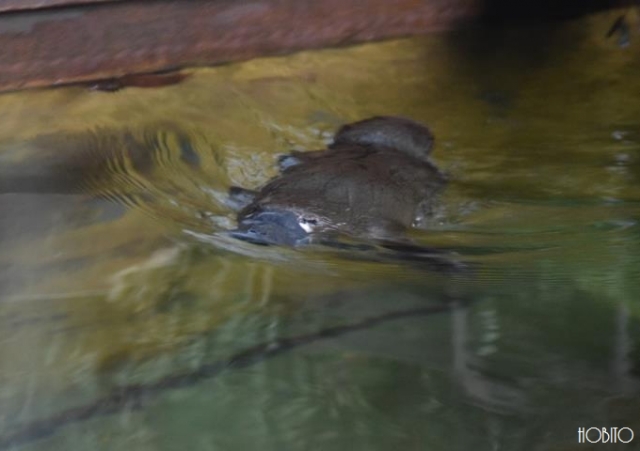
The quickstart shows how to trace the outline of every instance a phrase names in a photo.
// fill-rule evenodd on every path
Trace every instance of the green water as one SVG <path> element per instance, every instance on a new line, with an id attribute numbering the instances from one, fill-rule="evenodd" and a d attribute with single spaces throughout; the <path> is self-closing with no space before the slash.
<path id="1" fill-rule="evenodd" d="M 589 447 L 578 443 L 578 427 L 630 427 L 640 435 L 640 285 L 640 76 L 640 34 L 623 50 L 605 36 L 616 12 L 562 24 L 501 30 L 479 30 L 312 52 L 193 71 L 182 84 L 154 89 L 129 88 L 115 93 L 92 92 L 78 87 L 4 94 L 0 103 L 0 449 L 58 450 L 399 450 L 564 450 Z M 222 233 L 234 226 L 234 214 L 223 205 L 228 186 L 258 187 L 275 174 L 276 156 L 292 149 L 322 149 L 340 124 L 379 114 L 408 116 L 430 125 L 437 139 L 434 159 L 452 178 L 434 218 L 413 238 L 428 245 L 449 249 L 474 268 L 472 274 L 449 276 L 399 265 L 343 259 L 326 252 L 265 248 L 234 243 Z"/>

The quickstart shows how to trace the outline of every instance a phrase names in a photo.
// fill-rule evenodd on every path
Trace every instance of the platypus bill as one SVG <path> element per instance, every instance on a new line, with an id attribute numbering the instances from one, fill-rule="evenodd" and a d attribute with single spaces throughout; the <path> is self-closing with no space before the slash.
<path id="1" fill-rule="evenodd" d="M 404 256 L 409 260 L 417 260 L 422 254 L 426 258 L 443 253 L 413 244 L 403 235 L 429 208 L 446 183 L 446 178 L 429 159 L 434 140 L 428 128 L 410 119 L 395 117 L 375 117 L 346 125 L 339 129 L 328 149 L 308 152 L 294 152 L 280 158 L 280 174 L 256 192 L 235 187 L 230 190 L 230 203 L 239 210 L 237 217 L 238 227 L 230 234 L 239 239 L 262 245 L 280 245 L 297 247 L 308 244 L 318 244 L 341 248 L 365 249 L 379 247 L 389 250 L 393 256 Z M 347 244 L 339 239 L 346 236 L 364 244 Z"/>

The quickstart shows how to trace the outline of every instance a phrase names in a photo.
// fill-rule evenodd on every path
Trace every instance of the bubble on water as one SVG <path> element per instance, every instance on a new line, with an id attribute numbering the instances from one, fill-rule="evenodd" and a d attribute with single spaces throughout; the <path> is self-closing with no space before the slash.
<path id="1" fill-rule="evenodd" d="M 618 141 L 623 140 L 628 133 L 629 132 L 618 130 L 614 131 L 613 131 L 611 135 L 613 139 L 618 140 Z"/>
<path id="2" fill-rule="evenodd" d="M 622 165 L 623 165 L 627 163 L 631 160 L 631 156 L 629 154 L 622 152 L 619 153 L 615 155 L 615 160 L 617 164 Z"/>
<path id="3" fill-rule="evenodd" d="M 490 344 L 489 345 L 485 345 L 478 349 L 477 354 L 479 356 L 483 357 L 491 355 L 496 353 L 498 348 L 494 345 Z"/>
<path id="4" fill-rule="evenodd" d="M 606 168 L 607 172 L 608 172 L 621 175 L 626 174 L 626 172 L 627 172 L 625 167 L 620 165 L 616 165 L 614 166 L 607 166 Z"/>
<path id="5" fill-rule="evenodd" d="M 600 197 L 602 198 L 600 199 L 606 204 L 620 204 L 624 202 L 623 200 L 613 197 L 609 196 Z"/>

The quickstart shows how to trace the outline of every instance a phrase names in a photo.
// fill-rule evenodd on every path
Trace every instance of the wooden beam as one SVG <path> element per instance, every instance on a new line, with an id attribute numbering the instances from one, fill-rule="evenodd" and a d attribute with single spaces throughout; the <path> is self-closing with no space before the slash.
<path id="1" fill-rule="evenodd" d="M 257 0 L 163 1 L 147 0 L 98 3 L 80 6 L 0 14 L 0 90 L 46 86 L 117 77 L 127 74 L 150 72 L 195 65 L 209 65 L 312 48 L 340 45 L 447 29 L 474 15 L 478 0 Z M 57 0 L 39 0 L 51 5 Z"/>

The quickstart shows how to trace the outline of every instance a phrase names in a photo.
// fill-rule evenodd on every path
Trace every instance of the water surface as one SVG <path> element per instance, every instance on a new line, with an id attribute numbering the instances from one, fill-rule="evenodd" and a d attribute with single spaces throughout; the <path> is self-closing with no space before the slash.
<path id="1" fill-rule="evenodd" d="M 624 50 L 605 36 L 616 12 L 561 24 L 463 32 L 312 52 L 195 70 L 180 85 L 105 93 L 74 87 L 6 94 L 0 97 L 0 350 L 0 449 L 381 450 L 414 449 L 574 449 L 578 427 L 629 426 L 639 434 L 640 242 L 640 76 L 640 34 Z M 414 237 L 425 244 L 451 250 L 475 268 L 472 274 L 449 276 L 400 265 L 345 259 L 328 252 L 253 247 L 225 238 L 224 231 L 234 227 L 234 214 L 223 204 L 228 186 L 258 187 L 274 175 L 277 156 L 290 150 L 322 149 L 340 124 L 379 114 L 408 116 L 430 125 L 437 139 L 434 159 L 452 178 L 437 212 Z"/>

